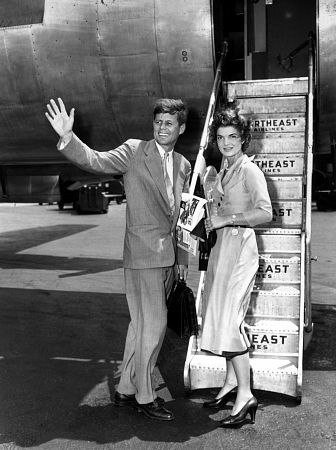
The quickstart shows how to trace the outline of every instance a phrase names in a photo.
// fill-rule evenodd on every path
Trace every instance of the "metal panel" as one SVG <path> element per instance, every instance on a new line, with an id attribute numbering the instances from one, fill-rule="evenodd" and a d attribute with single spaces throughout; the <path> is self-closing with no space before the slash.
<path id="1" fill-rule="evenodd" d="M 18 28 L 11 30 L 10 34 L 11 38 L 9 40 L 9 33 L 4 30 L 0 33 L 0 57 L 1 59 L 0 72 L 1 87 L 0 92 L 0 103 L 3 107 L 8 108 L 12 105 L 18 105 L 22 108 L 21 103 L 28 103 L 40 101 L 41 97 L 39 91 L 39 83 L 35 72 L 34 55 L 30 28 Z M 24 76 L 16 77 L 12 73 L 24 74 Z M 4 128 L 2 123 L 2 128 L 6 129 L 9 124 L 5 123 Z"/>
<path id="2" fill-rule="evenodd" d="M 209 74 L 213 72 L 211 29 L 211 3 L 198 0 L 191 2 L 182 2 L 178 0 L 166 2 L 162 1 L 157 2 L 156 13 L 156 34 L 158 51 L 157 52 L 164 92 L 166 96 L 176 95 L 184 98 L 186 94 L 184 87 L 176 80 L 183 80 L 187 75 L 189 84 L 193 89 L 193 99 L 200 99 L 203 90 L 207 88 L 210 96 L 212 86 L 209 82 Z M 172 22 L 171 17 L 175 17 L 178 11 L 178 27 Z"/>
<path id="3" fill-rule="evenodd" d="M 129 137 L 144 139 L 152 137 L 152 112 L 155 99 L 162 96 L 180 97 L 187 102 L 191 112 L 186 132 L 179 141 L 177 150 L 185 154 L 192 160 L 198 148 L 201 130 L 214 77 L 213 69 L 211 3 L 207 0 L 192 2 L 149 0 L 138 2 L 134 0 L 106 0 L 102 1 L 82 0 L 45 0 L 44 24 L 0 31 L 0 53 L 3 63 L 0 68 L 0 83 L 3 88 L 0 93 L 1 149 L 0 162 L 10 164 L 31 161 L 64 161 L 63 156 L 54 148 L 57 140 L 44 116 L 45 104 L 52 98 L 62 97 L 68 108 L 75 106 L 75 132 L 89 145 L 100 150 L 106 150 L 116 146 Z"/>
<path id="4" fill-rule="evenodd" d="M 300 291 L 291 286 L 282 286 L 280 287 L 273 287 L 273 289 L 265 290 L 253 290 L 247 315 L 247 322 L 249 316 L 276 317 L 290 317 L 297 318 L 299 317 L 299 313 Z"/>
<path id="5" fill-rule="evenodd" d="M 56 28 L 50 27 L 46 29 L 43 27 L 37 27 L 32 31 L 36 73 L 43 89 L 43 94 L 47 95 L 47 100 L 53 95 L 62 94 L 67 105 L 74 102 L 77 107 L 77 101 L 82 102 L 86 101 L 94 110 L 98 109 L 94 101 L 99 101 L 102 91 L 103 82 L 100 65 L 98 57 L 98 48 L 96 42 L 96 30 L 87 26 L 83 27 L 80 31 L 76 31 L 70 27 L 64 27 L 63 30 L 60 26 Z M 79 108 L 77 113 L 81 112 Z"/>
<path id="6" fill-rule="evenodd" d="M 303 175 L 304 158 L 304 154 L 295 154 L 289 155 L 277 154 L 269 154 L 257 155 L 252 161 L 263 171 L 266 176 L 277 175 Z"/>
<path id="7" fill-rule="evenodd" d="M 302 222 L 302 202 L 300 201 L 295 202 L 291 201 L 272 201 L 273 217 L 272 222 L 267 225 L 271 228 L 301 228 Z"/>
<path id="8" fill-rule="evenodd" d="M 251 344 L 251 354 L 269 354 L 267 353 L 277 354 L 293 354 L 298 352 L 298 332 L 283 330 L 282 331 L 278 330 L 263 329 L 257 326 L 252 326 L 246 325 L 246 333 Z M 281 324 L 281 320 L 277 320 L 277 325 Z"/>
<path id="9" fill-rule="evenodd" d="M 271 97 L 261 98 L 257 97 L 245 98 L 238 99 L 239 105 L 240 113 L 248 115 L 255 114 L 266 114 L 275 113 L 279 114 L 288 112 L 295 113 L 301 113 L 306 111 L 306 98 L 303 96 L 285 96 L 283 97 Z"/>
<path id="10" fill-rule="evenodd" d="M 305 148 L 305 136 L 303 132 L 301 133 L 281 133 L 283 134 L 274 133 L 264 134 L 266 135 L 258 134 L 252 135 L 252 139 L 249 145 L 248 151 L 248 155 L 261 154 L 266 154 L 271 153 L 282 154 L 303 153 Z"/>
<path id="11" fill-rule="evenodd" d="M 271 317 L 260 317 L 249 317 L 246 323 L 246 328 L 250 334 L 255 332 L 260 333 L 264 332 L 269 335 L 270 334 L 274 334 L 278 336 L 282 333 L 298 334 L 299 324 L 298 318 L 278 317 L 275 318 Z M 276 339 L 275 337 L 271 339 L 264 339 L 264 343 L 271 345 L 272 344 L 277 345 L 281 344 L 281 345 L 285 344 L 286 339 L 280 338 Z M 255 343 L 259 343 L 261 342 L 256 340 Z"/>
<path id="12" fill-rule="evenodd" d="M 253 389 L 259 389 L 266 390 L 293 396 L 294 397 L 299 397 L 301 393 L 300 392 L 297 383 L 297 361 L 293 358 L 269 358 L 271 357 L 263 358 L 258 356 L 250 358 L 250 363 L 252 371 Z"/>
<path id="13" fill-rule="evenodd" d="M 100 60 L 106 96 L 106 107 L 117 122 L 120 135 L 119 142 L 127 138 L 127 133 L 131 132 L 133 137 L 151 138 L 152 134 L 151 130 L 152 118 L 150 111 L 154 98 L 162 97 L 163 93 L 160 75 L 160 68 L 158 64 L 155 19 L 155 9 L 152 1 L 137 2 L 133 0 L 124 1 L 98 3 L 99 45 Z M 137 137 L 135 130 L 142 130 Z M 130 114 L 129 111 L 136 111 L 136 114 Z"/>
<path id="14" fill-rule="evenodd" d="M 84 31 L 84 29 L 97 29 L 97 18 L 96 14 L 98 2 L 90 0 L 75 0 L 71 1 L 67 0 L 46 0 L 44 19 L 44 24 L 49 28 L 53 28 L 54 25 L 63 27 L 73 31 Z"/>
<path id="15" fill-rule="evenodd" d="M 302 199 L 303 195 L 302 184 L 302 177 L 268 177 L 266 180 L 269 194 L 273 204 L 274 201 L 278 202 L 280 200 L 297 200 Z"/>
<path id="16" fill-rule="evenodd" d="M 300 133 L 304 132 L 305 128 L 305 113 L 294 113 L 272 114 L 263 115 L 259 113 L 251 114 L 252 120 L 252 131 L 254 136 L 259 135 L 263 136 L 267 133 L 276 133 L 280 134 L 287 133 Z"/>
<path id="17" fill-rule="evenodd" d="M 108 56 L 119 57 L 135 55 L 143 55 L 152 53 L 156 53 L 155 26 L 155 11 L 152 0 L 147 0 L 140 2 L 133 0 L 125 0 L 127 1 L 106 2 L 106 4 L 98 3 L 99 32 L 101 39 L 100 43 L 102 56 Z"/>
<path id="18" fill-rule="evenodd" d="M 222 357 L 196 352 L 190 360 L 188 375 L 185 379 L 185 383 L 187 380 L 189 390 L 223 386 L 226 374 L 226 359 Z"/>
<path id="19" fill-rule="evenodd" d="M 10 0 L 10 8 L 7 1 L 0 1 L 0 27 L 10 27 L 17 26 L 28 25 L 36 23 L 42 23 L 43 19 L 44 11 L 44 6 L 45 0 L 31 0 L 27 1 L 17 0 Z"/>
<path id="20" fill-rule="evenodd" d="M 281 353 L 274 357 L 269 354 L 265 357 L 251 353 L 250 364 L 252 372 L 251 381 L 253 389 L 260 389 L 294 396 L 298 396 L 297 383 L 297 358 L 293 357 L 281 357 Z M 186 388 L 192 390 L 196 389 L 211 388 L 223 386 L 226 374 L 226 359 L 221 357 L 212 356 L 202 353 L 193 353 L 188 368 L 185 372 L 185 384 Z"/>
<path id="21" fill-rule="evenodd" d="M 264 234 L 258 233 L 256 236 L 257 239 L 258 249 L 260 253 L 295 253 L 300 254 L 301 248 L 300 234 Z"/>

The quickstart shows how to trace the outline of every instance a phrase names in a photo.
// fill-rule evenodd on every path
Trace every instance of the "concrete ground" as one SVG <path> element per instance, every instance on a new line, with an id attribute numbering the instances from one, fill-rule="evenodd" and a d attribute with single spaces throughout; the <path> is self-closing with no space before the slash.
<path id="1" fill-rule="evenodd" d="M 336 252 L 334 235 L 336 212 L 319 212 L 313 209 L 312 256 L 317 255 L 318 261 L 312 263 L 312 289 L 314 334 L 304 358 L 303 391 L 302 404 L 298 405 L 293 398 L 259 391 L 257 395 L 260 402 L 255 425 L 248 425 L 236 430 L 218 428 L 217 423 L 231 408 L 211 414 L 201 407 L 201 402 L 216 391 L 195 391 L 190 398 L 184 396 L 183 369 L 188 341 L 179 339 L 168 329 L 155 375 L 159 394 L 166 399 L 168 408 L 175 412 L 176 420 L 168 423 L 153 422 L 129 408 L 116 408 L 111 403 L 118 380 L 125 336 L 129 318 L 124 292 L 122 264 L 122 244 L 124 228 L 125 205 L 111 204 L 107 215 L 79 215 L 70 209 L 58 210 L 57 205 L 0 204 L 0 449 L 49 449 L 53 450 L 120 449 L 264 449 L 336 449 L 336 413 L 335 409 L 336 373 L 336 286 L 335 282 Z M 196 287 L 195 275 L 189 281 Z"/>

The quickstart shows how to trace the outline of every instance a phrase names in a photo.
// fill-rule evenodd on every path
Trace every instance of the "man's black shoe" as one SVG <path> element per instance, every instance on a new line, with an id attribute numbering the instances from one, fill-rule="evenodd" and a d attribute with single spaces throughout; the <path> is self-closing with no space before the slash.
<path id="1" fill-rule="evenodd" d="M 137 411 L 140 412 L 144 413 L 148 418 L 156 420 L 169 421 L 173 420 L 175 418 L 173 413 L 165 408 L 161 402 L 157 401 L 157 399 L 156 398 L 153 402 L 145 404 L 140 404 L 136 401 L 135 400 L 134 406 Z"/>
<path id="2" fill-rule="evenodd" d="M 122 394 L 117 391 L 115 393 L 114 401 L 114 405 L 119 406 L 123 406 L 134 405 L 135 400 L 135 396 L 134 394 L 132 395 Z M 160 404 L 158 405 L 164 406 L 165 402 L 164 398 L 158 397 L 157 396 L 156 401 Z"/>
<path id="3" fill-rule="evenodd" d="M 165 402 L 165 401 L 164 399 L 160 397 L 156 397 L 156 399 L 155 399 L 158 403 L 160 406 L 164 406 Z"/>
<path id="4" fill-rule="evenodd" d="M 125 406 L 134 405 L 135 401 L 135 395 L 130 395 L 122 394 L 117 391 L 115 392 L 114 401 L 114 405 L 117 406 Z"/>

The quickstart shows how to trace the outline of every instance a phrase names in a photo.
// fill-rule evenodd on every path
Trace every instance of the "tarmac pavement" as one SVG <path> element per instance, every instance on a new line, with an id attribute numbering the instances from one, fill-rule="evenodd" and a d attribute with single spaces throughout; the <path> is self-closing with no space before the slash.
<path id="1" fill-rule="evenodd" d="M 122 251 L 125 217 L 125 204 L 111 203 L 107 215 L 79 215 L 70 208 L 60 211 L 56 205 L 17 204 L 0 204 L 0 449 L 78 450 L 97 449 L 163 450 L 168 449 L 233 449 L 336 449 L 336 414 L 335 407 L 336 375 L 336 286 L 335 282 L 336 252 L 334 233 L 336 212 L 318 212 L 314 207 L 312 213 L 312 256 L 318 256 L 318 261 L 312 263 L 312 290 L 314 335 L 304 356 L 303 391 L 302 402 L 299 406 L 295 400 L 286 396 L 258 391 L 257 396 L 260 403 L 255 425 L 248 424 L 236 430 L 218 428 L 218 421 L 229 413 L 230 407 L 212 414 L 200 406 L 215 390 L 196 391 L 186 398 L 183 383 L 183 370 L 188 341 L 180 340 L 168 329 L 155 373 L 158 394 L 166 400 L 168 408 L 176 414 L 176 420 L 166 423 L 151 421 L 131 408 L 117 408 L 111 404 L 118 381 L 125 337 L 129 319 L 125 295 L 122 265 Z M 191 270 L 189 283 L 196 290 L 198 274 Z"/>

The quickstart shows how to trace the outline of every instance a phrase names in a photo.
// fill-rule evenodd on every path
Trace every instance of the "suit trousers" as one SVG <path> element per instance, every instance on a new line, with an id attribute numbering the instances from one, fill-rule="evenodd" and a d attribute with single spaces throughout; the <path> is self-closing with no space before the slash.
<path id="1" fill-rule="evenodd" d="M 136 269 L 124 268 L 126 295 L 131 319 L 128 329 L 125 346 L 120 381 L 117 389 L 119 393 L 129 395 L 134 394 L 139 404 L 151 403 L 157 396 L 152 385 L 152 375 L 164 338 L 167 325 L 167 315 L 166 298 L 172 287 L 174 279 L 174 266 L 162 268 Z"/>

